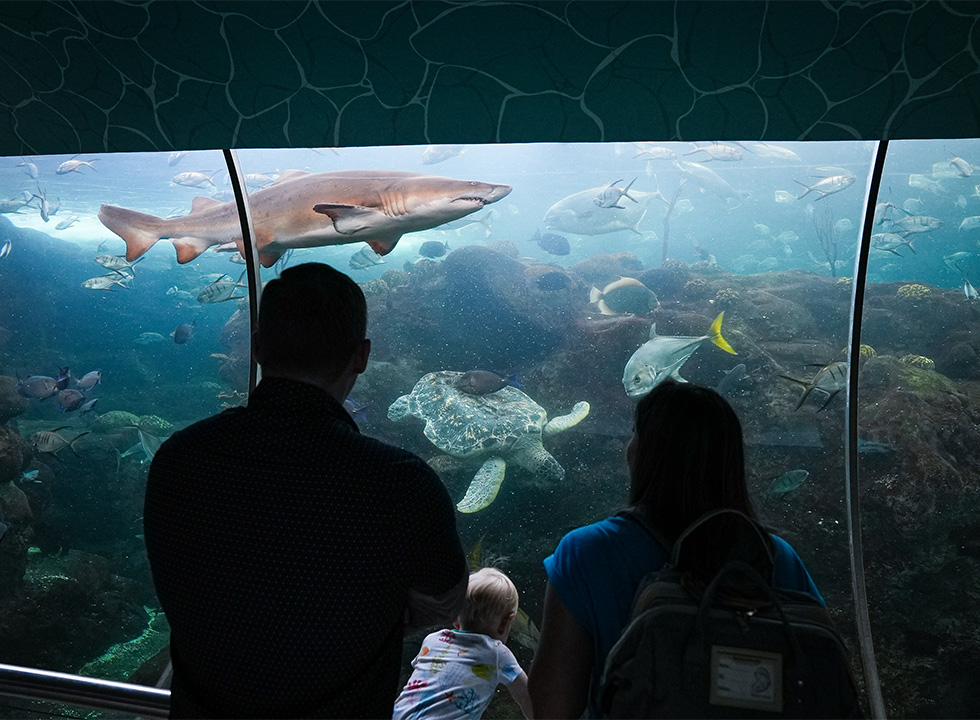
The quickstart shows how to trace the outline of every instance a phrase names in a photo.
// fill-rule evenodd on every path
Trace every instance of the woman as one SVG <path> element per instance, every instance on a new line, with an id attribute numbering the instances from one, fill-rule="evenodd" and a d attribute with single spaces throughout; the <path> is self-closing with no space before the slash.
<path id="1" fill-rule="evenodd" d="M 540 640 L 528 680 L 535 718 L 579 718 L 588 706 L 591 715 L 599 717 L 598 686 L 607 655 L 627 624 L 636 590 L 645 575 L 662 568 L 669 554 L 634 518 L 618 515 L 570 532 L 544 562 L 548 578 Z M 671 543 L 701 515 L 716 508 L 733 508 L 754 519 L 745 479 L 741 423 L 728 403 L 715 391 L 666 379 L 640 400 L 636 408 L 634 434 L 625 452 L 630 478 L 629 507 L 642 515 Z M 778 588 L 808 592 L 823 603 L 823 599 L 794 549 L 783 540 L 772 535 L 774 555 L 774 583 Z"/>

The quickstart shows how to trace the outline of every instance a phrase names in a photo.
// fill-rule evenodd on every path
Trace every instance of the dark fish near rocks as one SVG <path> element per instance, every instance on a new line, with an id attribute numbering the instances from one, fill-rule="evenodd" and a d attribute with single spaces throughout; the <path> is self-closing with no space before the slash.
<path id="1" fill-rule="evenodd" d="M 360 403 L 352 398 L 349 397 L 344 400 L 343 407 L 351 416 L 357 422 L 368 422 L 370 414 L 370 406 L 365 404 Z"/>
<path id="2" fill-rule="evenodd" d="M 98 402 L 99 398 L 94 398 L 82 404 L 79 408 L 79 415 L 83 415 L 89 412 L 94 410 L 94 405 Z"/>
<path id="3" fill-rule="evenodd" d="M 809 477 L 809 472 L 803 469 L 797 469 L 788 472 L 772 480 L 767 491 L 771 495 L 781 495 L 792 491 L 798 488 Z"/>
<path id="4" fill-rule="evenodd" d="M 182 323 L 176 327 L 173 335 L 174 343 L 180 345 L 187 343 L 194 336 L 194 326 L 196 322 L 196 317 L 195 320 L 190 323 Z"/>
<path id="5" fill-rule="evenodd" d="M 503 376 L 490 371 L 475 370 L 464 373 L 455 383 L 455 387 L 462 392 L 473 395 L 483 395 L 496 392 L 509 385 L 519 386 L 516 377 L 516 373 L 509 376 Z"/>
<path id="6" fill-rule="evenodd" d="M 58 382 L 55 378 L 44 376 L 30 376 L 18 382 L 17 389 L 19 394 L 25 398 L 45 399 L 59 393 Z"/>
<path id="7" fill-rule="evenodd" d="M 550 254 L 560 256 L 568 255 L 570 252 L 570 246 L 568 240 L 563 236 L 553 233 L 545 233 L 543 236 L 537 229 L 532 239 L 541 249 Z"/>
<path id="8" fill-rule="evenodd" d="M 605 315 L 623 314 L 642 315 L 646 314 L 658 307 L 659 303 L 657 296 L 641 282 L 633 278 L 621 277 L 616 281 L 609 284 L 603 290 L 593 287 L 590 293 L 590 303 L 596 303 L 601 313 Z"/>
<path id="9" fill-rule="evenodd" d="M 57 388 L 59 391 L 67 388 L 72 378 L 71 372 L 69 366 L 59 367 L 57 382 Z"/>
<path id="10" fill-rule="evenodd" d="M 535 282 L 538 288 L 545 291 L 557 291 L 565 289 L 571 285 L 571 280 L 567 274 L 559 271 L 554 271 L 538 276 Z"/>
<path id="11" fill-rule="evenodd" d="M 848 371 L 847 362 L 835 362 L 821 368 L 816 374 L 813 379 L 808 382 L 784 375 L 779 376 L 803 387 L 804 389 L 794 410 L 798 410 L 803 404 L 812 391 L 817 390 L 827 395 L 827 399 L 817 412 L 824 410 L 838 393 L 846 386 Z"/>
<path id="12" fill-rule="evenodd" d="M 85 402 L 85 397 L 80 391 L 73 389 L 63 389 L 58 394 L 58 400 L 61 412 L 69 412 L 79 409 Z"/>
<path id="13" fill-rule="evenodd" d="M 0 540 L 2 540 L 4 536 L 10 527 L 10 523 L 0 521 Z"/>
<path id="14" fill-rule="evenodd" d="M 419 255 L 430 258 L 438 258 L 444 256 L 450 249 L 448 243 L 441 242 L 432 240 L 432 241 L 423 242 L 419 249 Z"/>

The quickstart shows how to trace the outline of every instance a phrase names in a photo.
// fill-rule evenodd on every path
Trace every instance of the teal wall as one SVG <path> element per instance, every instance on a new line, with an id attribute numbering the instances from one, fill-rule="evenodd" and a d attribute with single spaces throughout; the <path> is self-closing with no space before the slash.
<path id="1" fill-rule="evenodd" d="M 796 140 L 980 136 L 980 68 L 973 47 L 980 47 L 980 2 L 882 2 L 840 3 L 805 1 L 643 2 L 457 2 L 123 1 L 41 2 L 3 1 L 0 18 L 0 155 L 211 148 L 504 142 L 735 139 Z"/>

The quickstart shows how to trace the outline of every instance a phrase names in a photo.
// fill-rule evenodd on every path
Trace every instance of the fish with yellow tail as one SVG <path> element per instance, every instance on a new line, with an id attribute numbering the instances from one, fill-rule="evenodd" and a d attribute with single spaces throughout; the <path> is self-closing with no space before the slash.
<path id="1" fill-rule="evenodd" d="M 627 395 L 632 398 L 642 397 L 669 376 L 681 382 L 686 382 L 679 374 L 680 369 L 690 356 L 707 340 L 729 353 L 738 354 L 721 334 L 724 311 L 713 321 L 706 335 L 698 337 L 686 336 L 671 336 L 657 335 L 655 322 L 651 327 L 650 339 L 634 352 L 625 366 L 623 384 Z"/>
<path id="2" fill-rule="evenodd" d="M 832 363 L 821 368 L 810 381 L 804 381 L 785 375 L 779 376 L 803 387 L 804 389 L 794 411 L 799 409 L 814 390 L 824 394 L 828 397 L 818 411 L 819 412 L 825 409 L 833 399 L 846 385 L 848 373 L 848 367 L 846 362 L 841 361 Z"/>
<path id="3" fill-rule="evenodd" d="M 311 173 L 299 170 L 286 170 L 269 186 L 248 195 L 260 263 L 269 268 L 289 249 L 367 242 L 378 255 L 389 254 L 404 233 L 429 229 L 463 217 L 505 197 L 513 189 L 509 185 L 463 180 L 400 171 L 364 170 Z M 179 264 L 187 263 L 212 246 L 233 244 L 244 256 L 242 234 L 237 204 L 199 196 L 193 200 L 191 212 L 184 217 L 164 218 L 103 203 L 98 216 L 104 225 L 127 242 L 126 259 L 132 263 L 161 239 L 170 239 L 175 247 Z"/>

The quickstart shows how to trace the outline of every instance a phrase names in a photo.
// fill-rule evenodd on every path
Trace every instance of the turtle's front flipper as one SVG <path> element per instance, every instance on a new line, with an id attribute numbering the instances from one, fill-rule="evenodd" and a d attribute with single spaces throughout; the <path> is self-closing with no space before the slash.
<path id="1" fill-rule="evenodd" d="M 504 459 L 494 456 L 486 460 L 474 477 L 464 497 L 456 506 L 461 513 L 472 513 L 486 508 L 494 501 L 505 476 L 506 464 Z"/>
<path id="2" fill-rule="evenodd" d="M 576 425 L 586 418 L 590 411 L 590 404 L 584 401 L 579 401 L 568 414 L 551 419 L 545 426 L 543 430 L 543 436 L 549 436 L 568 429 Z"/>

